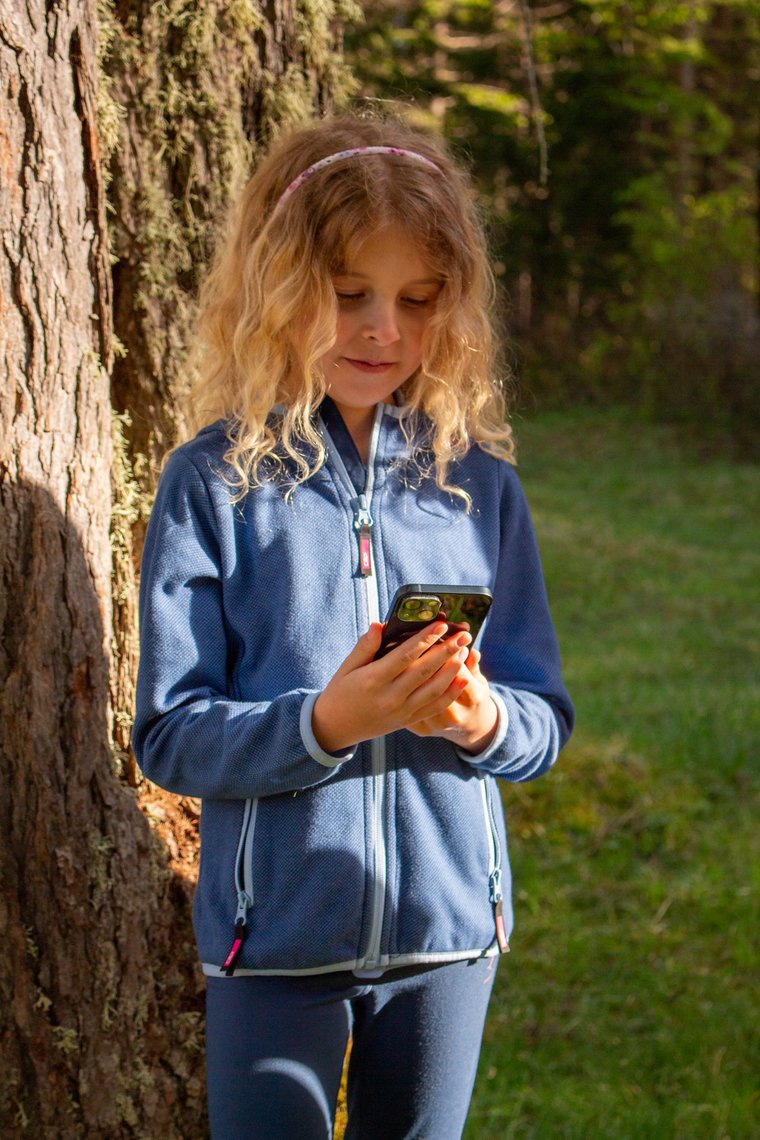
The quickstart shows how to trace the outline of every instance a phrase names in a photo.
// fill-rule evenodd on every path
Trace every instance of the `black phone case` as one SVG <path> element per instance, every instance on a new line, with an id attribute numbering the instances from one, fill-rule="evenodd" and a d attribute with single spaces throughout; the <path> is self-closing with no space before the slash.
<path id="1" fill-rule="evenodd" d="M 474 642 L 488 613 L 492 600 L 491 590 L 481 585 L 453 585 L 405 584 L 396 591 L 386 618 L 386 624 L 381 645 L 375 658 L 383 656 L 403 641 L 436 620 L 446 620 L 450 633 L 469 627 Z M 421 606 L 419 619 L 408 613 L 404 618 L 399 616 L 416 595 L 438 600 L 438 608 Z"/>

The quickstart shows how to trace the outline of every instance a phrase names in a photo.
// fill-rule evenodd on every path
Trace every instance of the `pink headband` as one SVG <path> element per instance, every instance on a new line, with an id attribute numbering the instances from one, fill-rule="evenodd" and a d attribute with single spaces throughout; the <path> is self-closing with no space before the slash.
<path id="1" fill-rule="evenodd" d="M 364 146 L 343 150 L 330 155 L 310 165 L 289 184 L 279 199 L 274 209 L 274 214 L 283 204 L 302 184 L 316 173 L 338 161 L 349 158 L 377 155 L 390 155 L 414 160 L 430 167 L 439 173 L 443 173 L 439 166 L 426 157 L 416 152 L 397 147 L 379 146 Z"/>

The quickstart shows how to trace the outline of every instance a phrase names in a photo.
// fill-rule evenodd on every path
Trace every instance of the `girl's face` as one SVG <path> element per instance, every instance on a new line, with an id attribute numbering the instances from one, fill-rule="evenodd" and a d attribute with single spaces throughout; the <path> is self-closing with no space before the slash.
<path id="1" fill-rule="evenodd" d="M 434 309 L 442 285 L 418 247 L 402 228 L 394 225 L 370 234 L 353 256 L 343 272 L 332 277 L 338 303 L 338 318 L 335 344 L 320 360 L 331 396 L 351 431 L 364 432 L 372 422 L 374 405 L 390 397 L 421 365 L 424 328 Z"/>

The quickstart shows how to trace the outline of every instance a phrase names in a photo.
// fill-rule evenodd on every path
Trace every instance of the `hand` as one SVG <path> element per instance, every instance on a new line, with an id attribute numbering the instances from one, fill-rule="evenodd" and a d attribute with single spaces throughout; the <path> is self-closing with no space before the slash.
<path id="1" fill-rule="evenodd" d="M 471 648 L 457 678 L 466 682 L 458 697 L 440 712 L 407 726 L 408 730 L 420 736 L 437 736 L 447 738 L 464 750 L 476 754 L 484 750 L 494 737 L 498 721 L 498 712 L 489 690 L 487 682 L 479 667 L 480 652 Z"/>
<path id="2" fill-rule="evenodd" d="M 374 657 L 380 646 L 383 624 L 375 622 L 361 638 L 317 699 L 312 712 L 312 730 L 321 747 L 332 754 L 366 739 L 383 735 L 436 716 L 449 707 L 469 684 L 469 673 L 461 671 L 467 659 L 471 635 L 464 631 L 447 638 L 448 626 L 440 621 L 431 624 L 375 662 Z"/>

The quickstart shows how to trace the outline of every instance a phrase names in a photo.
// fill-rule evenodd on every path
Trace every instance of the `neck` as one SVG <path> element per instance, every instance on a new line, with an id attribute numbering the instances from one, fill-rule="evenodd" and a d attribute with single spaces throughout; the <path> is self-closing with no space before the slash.
<path id="1" fill-rule="evenodd" d="M 368 409 L 362 408 L 352 408 L 336 403 L 339 412 L 355 444 L 360 457 L 365 464 L 368 462 L 371 438 L 375 415 L 375 406 Z"/>

